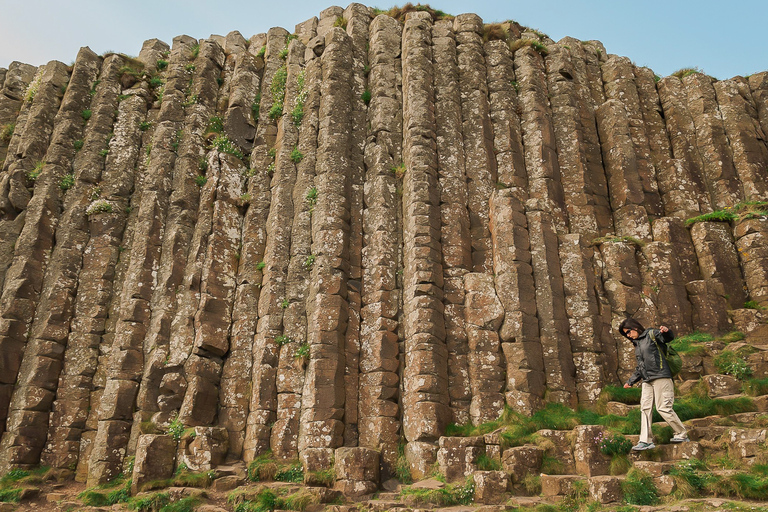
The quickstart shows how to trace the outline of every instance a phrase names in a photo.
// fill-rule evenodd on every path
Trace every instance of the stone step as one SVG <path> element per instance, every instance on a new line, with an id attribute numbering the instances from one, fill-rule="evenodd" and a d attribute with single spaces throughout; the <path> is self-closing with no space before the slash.
<path id="1" fill-rule="evenodd" d="M 384 512 L 401 508 L 405 508 L 404 504 L 400 501 L 394 500 L 370 500 L 366 501 L 362 501 L 357 504 L 367 510 L 375 512 Z M 423 508 L 429 506 L 423 505 L 425 506 L 419 505 Z"/>
<path id="2" fill-rule="evenodd" d="M 648 473 L 654 477 L 658 477 L 668 473 L 674 464 L 670 462 L 658 462 L 652 461 L 638 460 L 633 463 L 633 466 L 638 469 Z"/>
<path id="3" fill-rule="evenodd" d="M 385 501 L 395 501 L 399 498 L 400 494 L 399 492 L 379 492 L 376 499 L 378 500 Z"/>
<path id="4" fill-rule="evenodd" d="M 699 458 L 703 457 L 703 451 L 700 444 L 694 441 L 690 441 L 685 443 L 657 445 L 655 449 L 638 452 L 631 452 L 629 457 L 631 462 L 640 461 L 648 461 L 665 462 Z"/>
<path id="5" fill-rule="evenodd" d="M 541 494 L 546 497 L 565 495 L 572 489 L 574 482 L 587 480 L 586 477 L 579 475 L 553 475 L 541 474 Z"/>

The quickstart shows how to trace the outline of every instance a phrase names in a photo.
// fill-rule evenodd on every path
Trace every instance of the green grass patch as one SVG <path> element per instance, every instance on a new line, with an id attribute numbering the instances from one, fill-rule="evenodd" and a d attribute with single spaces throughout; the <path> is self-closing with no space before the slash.
<path id="1" fill-rule="evenodd" d="M 230 154 L 240 159 L 242 159 L 244 155 L 236 146 L 235 144 L 230 141 L 226 135 L 220 134 L 213 139 L 210 145 L 209 149 L 216 149 L 220 152 Z"/>
<path id="2" fill-rule="evenodd" d="M 705 472 L 707 469 L 704 463 L 696 458 L 677 462 L 668 474 L 674 478 L 677 488 L 675 492 L 676 497 L 683 499 L 700 495 L 711 481 L 710 475 Z"/>
<path id="3" fill-rule="evenodd" d="M 408 497 L 411 502 L 415 504 L 430 504 L 442 506 L 467 505 L 473 502 L 474 494 L 474 481 L 470 476 L 464 484 L 446 484 L 443 488 L 435 489 L 412 488 L 410 487 L 403 489 L 400 493 L 400 497 L 404 498 Z"/>
<path id="4" fill-rule="evenodd" d="M 274 458 L 270 451 L 255 458 L 250 464 L 248 468 L 248 479 L 252 481 L 278 481 L 300 483 L 304 481 L 303 469 L 300 462 L 296 461 L 279 461 Z"/>
<path id="5" fill-rule="evenodd" d="M 269 512 L 275 510 L 290 510 L 303 511 L 311 506 L 319 503 L 319 498 L 315 495 L 305 490 L 299 491 L 286 496 L 282 496 L 270 489 L 265 488 L 259 491 L 255 496 L 247 495 L 243 493 L 231 493 L 228 497 L 228 501 L 233 507 L 234 512 Z M 247 496 L 252 499 L 243 499 Z"/>
<path id="6" fill-rule="evenodd" d="M 167 492 L 160 492 L 131 498 L 128 502 L 128 507 L 133 510 L 136 510 L 140 512 L 150 512 L 162 509 L 166 505 L 170 503 L 170 494 Z"/>
<path id="7" fill-rule="evenodd" d="M 0 489 L 0 502 L 4 502 L 19 503 L 23 489 L 19 488 L 13 488 L 9 489 Z"/>
<path id="8" fill-rule="evenodd" d="M 714 357 L 714 364 L 720 373 L 731 375 L 740 380 L 745 380 L 752 376 L 753 371 L 746 361 L 744 357 L 747 351 L 741 350 L 734 351 L 730 350 L 725 350 Z"/>
<path id="9" fill-rule="evenodd" d="M 682 68 L 672 73 L 671 76 L 678 77 L 676 78 L 682 79 L 688 76 L 695 74 L 705 74 L 700 68 L 696 67 L 689 67 L 687 68 Z"/>
<path id="10" fill-rule="evenodd" d="M 7 144 L 10 140 L 14 132 L 15 128 L 15 123 L 8 123 L 0 126 L 0 141 Z"/>
<path id="11" fill-rule="evenodd" d="M 605 402 L 612 401 L 619 402 L 630 405 L 636 405 L 640 403 L 641 389 L 633 387 L 629 388 L 625 388 L 622 386 L 606 386 L 601 393 L 598 401 Z"/>
<path id="12" fill-rule="evenodd" d="M 745 201 L 713 212 L 690 218 L 685 221 L 687 227 L 699 222 L 733 222 L 755 218 L 762 218 L 768 216 L 768 201 Z"/>
<path id="13" fill-rule="evenodd" d="M 627 503 L 635 505 L 653 505 L 658 503 L 658 492 L 652 476 L 647 473 L 632 468 L 628 473 L 626 478 L 621 484 L 622 490 L 624 494 L 624 498 Z"/>
<path id="14" fill-rule="evenodd" d="M 269 118 L 275 120 L 282 116 L 283 112 L 283 104 L 285 97 L 285 88 L 287 77 L 287 70 L 285 66 L 283 66 L 274 73 L 270 87 L 270 91 L 272 96 L 272 104 L 269 111 Z"/>
<path id="15" fill-rule="evenodd" d="M 395 468 L 395 476 L 402 483 L 407 485 L 413 483 L 413 478 L 411 472 L 410 465 L 405 455 L 405 442 L 401 441 L 398 445 L 398 456 Z"/>
<path id="16" fill-rule="evenodd" d="M 743 393 L 749 396 L 759 396 L 768 394 L 768 378 L 764 378 L 762 379 L 749 379 L 742 382 L 742 389 Z"/>
<path id="17" fill-rule="evenodd" d="M 478 469 L 482 471 L 497 471 L 501 470 L 501 464 L 500 460 L 489 457 L 487 454 L 484 453 L 478 456 L 477 463 Z"/>
<path id="18" fill-rule="evenodd" d="M 682 355 L 695 356 L 703 355 L 706 351 L 705 347 L 701 346 L 702 343 L 713 341 L 714 337 L 710 334 L 698 331 L 676 338 L 669 344 Z"/>

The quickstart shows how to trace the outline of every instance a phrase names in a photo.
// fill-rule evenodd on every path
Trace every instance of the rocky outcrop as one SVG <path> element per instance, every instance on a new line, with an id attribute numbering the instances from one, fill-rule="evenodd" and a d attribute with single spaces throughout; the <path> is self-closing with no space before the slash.
<path id="1" fill-rule="evenodd" d="M 137 455 L 134 486 L 165 476 L 179 463 L 209 470 L 226 459 L 250 462 L 269 450 L 277 460 L 300 460 L 307 472 L 335 472 L 335 485 L 347 494 L 365 494 L 408 465 L 414 477 L 429 475 L 435 462 L 458 480 L 477 469 L 482 454 L 524 475 L 538 473 L 543 449 L 529 446 L 503 451 L 498 434 L 464 440 L 444 436 L 448 424 L 477 424 L 497 418 L 507 407 L 530 415 L 547 403 L 594 404 L 604 387 L 625 378 L 635 367 L 633 348 L 614 329 L 628 315 L 649 326 L 664 323 L 677 333 L 729 331 L 737 324 L 757 335 L 766 330 L 757 307 L 768 307 L 768 138 L 768 74 L 718 81 L 701 74 L 661 78 L 592 42 L 566 38 L 557 42 L 511 23 L 489 26 L 473 13 L 452 17 L 416 10 L 398 18 L 353 4 L 329 8 L 290 31 L 278 27 L 246 39 L 242 34 L 146 42 L 137 58 L 82 49 L 71 67 L 55 61 L 37 68 L 14 62 L 0 75 L 0 470 L 44 464 L 71 471 L 92 486 L 120 474 L 127 456 Z M 580 429 L 566 467 L 589 475 L 606 472 L 600 454 L 586 448 L 596 431 Z M 489 470 L 478 477 L 480 500 L 493 504 L 509 485 L 504 474 Z M 595 495 L 615 494 L 616 479 L 591 480 Z M 716 397 L 735 389 L 727 378 L 709 381 L 708 391 Z M 574 479 L 550 477 L 541 483 L 552 494 Z M 570 441 L 549 430 L 546 439 L 570 455 Z M 169 433 L 194 427 L 195 438 L 174 439 Z M 685 371 L 694 375 L 703 362 L 690 361 Z"/>

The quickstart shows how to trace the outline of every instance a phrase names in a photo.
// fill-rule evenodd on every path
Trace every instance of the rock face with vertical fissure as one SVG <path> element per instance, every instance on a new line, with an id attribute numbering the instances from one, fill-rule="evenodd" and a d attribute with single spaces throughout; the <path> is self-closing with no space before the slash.
<path id="1" fill-rule="evenodd" d="M 227 460 L 249 462 L 269 451 L 276 459 L 301 461 L 306 472 L 335 471 L 335 487 L 349 494 L 367 494 L 408 464 L 414 477 L 426 477 L 437 463 L 458 480 L 476 469 L 481 454 L 502 461 L 499 437 L 445 438 L 447 425 L 494 421 L 507 407 L 530 416 L 551 401 L 572 406 L 595 403 L 605 387 L 626 378 L 636 365 L 632 348 L 615 329 L 629 315 L 648 326 L 664 323 L 677 333 L 729 331 L 738 323 L 763 332 L 762 315 L 744 305 L 768 308 L 768 72 L 719 81 L 700 73 L 660 78 L 593 42 L 565 38 L 558 42 L 511 22 L 492 28 L 472 13 L 451 17 L 418 10 L 394 17 L 359 4 L 329 8 L 289 30 L 274 28 L 246 39 L 240 32 L 198 40 L 180 35 L 170 44 L 147 40 L 137 58 L 82 49 L 71 66 L 54 61 L 39 67 L 14 62 L 0 72 L 0 470 L 44 465 L 71 471 L 91 487 L 113 479 L 135 455 L 134 487 L 171 474 L 180 463 L 206 471 Z M 539 468 L 541 450 L 523 447 L 503 457 L 505 467 Z M 504 474 L 482 473 L 480 501 L 494 502 L 507 486 Z M 600 455 L 585 449 L 569 465 L 603 467 Z M 598 432 L 583 428 L 576 442 L 585 445 Z M 181 427 L 195 432 L 177 442 L 171 434 Z"/>

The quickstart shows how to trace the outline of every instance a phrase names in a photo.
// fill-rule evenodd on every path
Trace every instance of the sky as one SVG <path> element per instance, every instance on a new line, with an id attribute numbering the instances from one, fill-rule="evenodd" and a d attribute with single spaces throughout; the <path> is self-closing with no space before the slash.
<path id="1" fill-rule="evenodd" d="M 636 65 L 650 67 L 659 76 L 666 76 L 681 68 L 696 67 L 719 80 L 768 70 L 768 49 L 765 44 L 765 24 L 768 19 L 768 0 L 742 0 L 734 3 L 710 0 L 526 0 L 435 0 L 428 3 L 433 7 L 454 15 L 466 12 L 475 12 L 487 23 L 510 19 L 545 33 L 555 40 L 568 36 L 584 40 L 596 39 L 603 43 L 608 53 L 629 57 Z M 184 34 L 197 38 L 239 30 L 246 38 L 279 25 L 292 32 L 295 25 L 314 16 L 332 4 L 329 0 L 206 0 L 24 0 L 0 0 L 0 67 L 7 67 L 12 60 L 39 65 L 55 59 L 68 64 L 73 62 L 81 46 L 88 46 L 98 54 L 110 51 L 137 56 L 145 39 L 158 38 L 170 44 L 175 36 Z M 387 3 L 378 0 L 370 5 L 385 8 L 406 3 Z"/>

